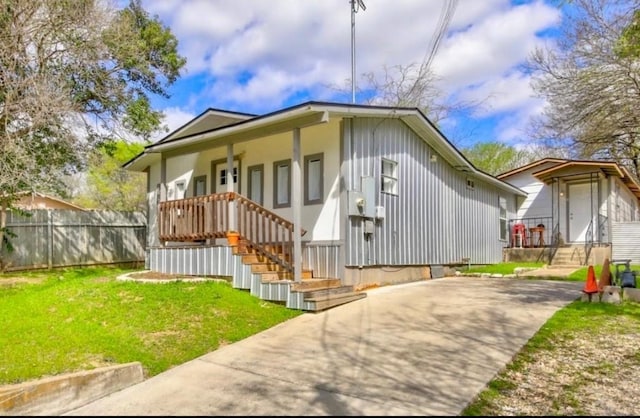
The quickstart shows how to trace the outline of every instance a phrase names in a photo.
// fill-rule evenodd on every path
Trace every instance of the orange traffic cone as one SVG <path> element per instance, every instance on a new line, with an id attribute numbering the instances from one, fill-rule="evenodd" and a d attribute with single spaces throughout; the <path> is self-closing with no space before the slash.
<path id="1" fill-rule="evenodd" d="M 593 294 L 599 293 L 598 286 L 596 282 L 595 273 L 593 266 L 589 264 L 587 278 L 583 291 L 585 293 L 589 296 L 589 302 Z"/>
<path id="2" fill-rule="evenodd" d="M 603 263 L 603 267 L 601 272 L 600 277 L 598 284 L 598 288 L 600 293 L 604 293 L 604 287 L 609 286 L 611 285 L 611 281 L 610 262 L 608 258 L 605 258 Z"/>

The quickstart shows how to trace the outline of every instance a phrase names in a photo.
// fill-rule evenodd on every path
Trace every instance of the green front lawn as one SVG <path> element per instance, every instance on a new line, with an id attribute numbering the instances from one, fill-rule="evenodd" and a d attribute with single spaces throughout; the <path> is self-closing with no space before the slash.
<path id="1" fill-rule="evenodd" d="M 0 275 L 0 384 L 11 384 L 44 376 L 89 369 L 106 365 L 140 361 L 148 377 L 271 327 L 299 315 L 303 312 L 289 309 L 281 305 L 261 300 L 242 290 L 234 289 L 226 282 L 206 282 L 198 283 L 180 282 L 157 284 L 116 281 L 117 276 L 131 270 L 112 268 L 81 268 L 37 273 Z"/>

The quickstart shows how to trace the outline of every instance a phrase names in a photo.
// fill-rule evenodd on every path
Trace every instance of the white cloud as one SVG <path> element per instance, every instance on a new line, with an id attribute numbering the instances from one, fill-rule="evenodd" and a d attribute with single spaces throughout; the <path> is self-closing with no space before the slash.
<path id="1" fill-rule="evenodd" d="M 211 106 L 258 113 L 277 109 L 305 91 L 311 99 L 330 100 L 335 92 L 328 86 L 346 86 L 345 81 L 351 77 L 351 16 L 349 0 L 147 0 L 144 6 L 153 14 L 158 14 L 179 39 L 181 51 L 188 59 L 186 78 L 207 76 L 208 82 L 198 84 L 199 90 L 190 94 L 195 103 L 175 103 L 173 118 L 186 117 L 185 107 L 201 110 Z M 442 40 L 432 68 L 442 78 L 440 88 L 454 97 L 486 101 L 485 106 L 472 116 L 478 118 L 509 114 L 521 119 L 539 108 L 539 102 L 531 98 L 526 75 L 518 72 L 517 68 L 541 40 L 538 33 L 559 23 L 560 11 L 555 5 L 539 0 L 517 5 L 508 0 L 459 0 L 446 37 Z M 358 84 L 364 83 L 359 75 L 366 72 L 381 73 L 383 66 L 406 65 L 422 61 L 433 41 L 433 36 L 446 0 L 363 0 L 368 8 L 355 15 Z"/>
<path id="2" fill-rule="evenodd" d="M 172 132 L 194 118 L 196 114 L 185 110 L 178 107 L 171 107 L 163 109 L 164 116 L 165 114 L 164 123 L 168 127 L 168 132 L 156 134 L 152 139 L 151 137 L 151 142 L 155 142 L 164 137 L 169 133 Z"/>

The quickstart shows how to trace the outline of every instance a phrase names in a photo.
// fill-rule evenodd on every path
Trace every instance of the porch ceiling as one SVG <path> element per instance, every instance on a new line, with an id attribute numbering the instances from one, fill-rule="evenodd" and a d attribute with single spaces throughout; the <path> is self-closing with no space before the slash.
<path id="1" fill-rule="evenodd" d="M 302 112 L 293 112 L 282 117 L 276 117 L 268 121 L 259 120 L 247 122 L 241 125 L 237 125 L 195 135 L 188 138 L 174 140 L 152 145 L 147 148 L 147 152 L 161 152 L 168 157 L 198 152 L 211 148 L 214 141 L 217 146 L 224 146 L 229 144 L 247 141 L 284 132 L 288 132 L 296 128 L 300 128 L 328 122 L 330 117 L 327 111 L 318 111 L 312 112 L 303 110 Z"/>

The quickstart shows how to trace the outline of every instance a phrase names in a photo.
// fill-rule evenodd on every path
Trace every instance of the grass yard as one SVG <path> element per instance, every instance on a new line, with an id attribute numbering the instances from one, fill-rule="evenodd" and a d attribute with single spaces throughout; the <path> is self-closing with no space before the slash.
<path id="1" fill-rule="evenodd" d="M 141 361 L 147 378 L 223 346 L 240 340 L 299 315 L 302 311 L 288 309 L 282 305 L 261 300 L 244 291 L 232 288 L 229 283 L 214 281 L 198 283 L 180 282 L 156 284 L 116 281 L 117 275 L 133 271 L 116 268 L 80 268 L 41 272 L 0 274 L 0 384 L 11 384 L 52 375 L 135 361 Z"/>

